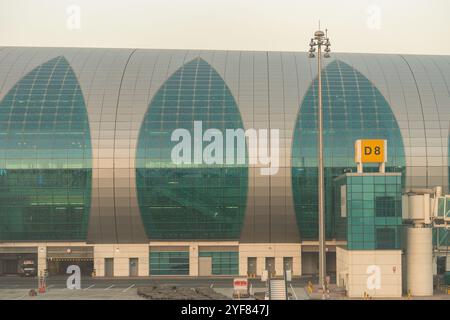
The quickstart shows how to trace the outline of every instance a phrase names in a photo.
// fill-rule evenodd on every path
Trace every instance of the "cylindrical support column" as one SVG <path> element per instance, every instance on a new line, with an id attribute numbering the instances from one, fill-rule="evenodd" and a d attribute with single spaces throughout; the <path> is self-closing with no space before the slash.
<path id="1" fill-rule="evenodd" d="M 37 272 L 38 276 L 41 276 L 45 275 L 45 272 L 47 268 L 47 247 L 45 246 L 39 246 L 38 249 L 38 255 L 37 268 Z"/>
<path id="2" fill-rule="evenodd" d="M 192 276 L 198 276 L 199 274 L 199 260 L 198 245 L 196 244 L 191 244 L 189 248 L 189 275 Z"/>
<path id="3" fill-rule="evenodd" d="M 319 188 L 318 197 L 318 207 L 319 211 L 318 217 L 319 227 L 318 225 L 319 237 L 319 285 L 324 285 L 326 274 L 326 260 L 325 227 L 325 201 L 324 168 L 324 161 L 323 156 L 324 152 L 323 147 L 323 116 L 322 93 L 322 79 L 321 74 L 322 70 L 321 57 L 321 46 L 319 43 L 318 48 L 318 112 L 318 175 L 318 184 Z"/>
<path id="4" fill-rule="evenodd" d="M 413 296 L 433 296 L 433 273 L 432 250 L 432 228 L 423 227 L 425 228 L 408 227 L 407 232 L 407 288 Z"/>

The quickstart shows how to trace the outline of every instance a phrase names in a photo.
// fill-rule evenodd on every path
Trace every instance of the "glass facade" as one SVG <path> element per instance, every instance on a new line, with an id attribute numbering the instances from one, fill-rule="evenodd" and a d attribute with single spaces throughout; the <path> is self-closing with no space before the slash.
<path id="1" fill-rule="evenodd" d="M 393 175 L 376 174 L 372 175 L 349 174 L 345 176 L 337 178 L 335 183 L 334 208 L 336 215 L 336 229 L 339 234 L 339 238 L 347 240 L 347 249 L 352 250 L 400 249 L 401 249 L 402 207 L 402 177 L 399 175 Z M 342 189 L 341 185 L 346 185 L 345 191 L 347 195 L 341 196 Z M 346 208 L 346 212 L 344 215 L 341 208 Z M 341 201 L 347 201 L 343 207 Z"/>
<path id="2" fill-rule="evenodd" d="M 140 211 L 147 234 L 150 239 L 239 239 L 246 206 L 248 171 L 247 165 L 205 164 L 185 164 L 175 165 L 171 159 L 172 148 L 179 142 L 170 141 L 173 130 L 180 128 L 187 129 L 194 138 L 194 121 L 202 121 L 203 132 L 211 128 L 220 130 L 225 135 L 225 130 L 243 128 L 241 117 L 235 101 L 222 78 L 208 63 L 198 58 L 186 64 L 172 75 L 158 91 L 151 102 L 139 135 L 136 160 L 136 181 Z M 237 143 L 233 153 L 237 155 Z M 202 142 L 203 148 L 210 143 Z"/>
<path id="3" fill-rule="evenodd" d="M 363 138 L 388 139 L 388 161 L 386 167 L 386 172 L 404 172 L 405 164 L 405 158 L 402 137 L 396 120 L 389 105 L 385 99 L 373 84 L 359 72 L 342 61 L 334 60 L 322 72 L 323 89 L 325 186 L 326 234 L 327 238 L 335 238 L 335 224 L 333 212 L 333 179 L 347 171 L 356 171 L 356 165 L 354 161 L 354 141 Z M 317 113 L 317 78 L 306 94 L 301 106 L 295 129 L 292 150 L 292 178 L 294 202 L 298 226 L 302 239 L 317 239 L 318 235 L 317 221 L 318 204 L 317 187 Z M 374 171 L 379 170 L 375 167 L 366 169 Z"/>
<path id="4" fill-rule="evenodd" d="M 88 241 L 92 243 L 146 243 L 150 240 L 175 241 L 230 240 L 248 243 L 296 243 L 317 238 L 316 87 L 315 73 L 316 61 L 307 58 L 306 53 L 270 52 L 64 48 L 23 48 L 5 47 L 0 52 L 0 241 Z M 447 195 L 449 182 L 450 56 L 363 54 L 334 53 L 323 69 L 323 86 L 325 117 L 325 151 L 327 238 L 332 239 L 338 236 L 338 223 L 332 211 L 333 178 L 349 171 L 356 172 L 353 158 L 354 140 L 364 138 L 388 139 L 387 172 L 401 172 L 407 188 L 428 188 L 441 185 Z M 280 171 L 274 176 L 263 176 L 258 165 L 174 165 L 170 160 L 171 150 L 179 142 L 171 141 L 171 134 L 175 128 L 184 128 L 192 132 L 194 120 L 203 121 L 203 132 L 210 128 L 280 129 Z M 390 198 L 380 198 L 375 209 L 389 218 Z M 448 244 L 450 236 L 438 229 L 435 233 L 435 244 Z M 382 229 L 379 236 L 388 237 L 390 232 Z M 210 142 L 203 142 L 204 149 Z"/>
<path id="5" fill-rule="evenodd" d="M 91 180 L 92 156 L 89 124 L 83 95 L 76 77 L 66 59 L 61 56 L 40 65 L 22 78 L 6 95 L 0 103 L 0 240 L 82 240 L 86 238 L 91 196 Z"/>
<path id="6" fill-rule="evenodd" d="M 437 228 L 433 230 L 433 244 L 437 246 L 443 246 L 449 248 L 450 248 L 450 230 L 448 230 L 444 228 Z M 450 135 L 448 135 L 447 158 L 448 159 L 450 159 Z M 448 162 L 448 172 L 449 186 L 450 184 L 450 161 L 446 161 Z M 450 208 L 450 204 L 448 200 L 447 201 L 446 208 Z M 450 87 L 449 89 L 449 97 L 450 95 Z M 450 272 L 449 274 L 449 280 L 450 278 Z"/>
<path id="7" fill-rule="evenodd" d="M 189 275 L 189 252 L 185 251 L 150 251 L 150 275 Z"/>
<path id="8" fill-rule="evenodd" d="M 450 248 L 450 231 L 445 229 L 446 228 L 436 228 L 434 229 L 433 230 L 433 245 L 434 245 L 441 248 Z"/>
<path id="9" fill-rule="evenodd" d="M 212 257 L 212 275 L 239 275 L 239 252 L 230 252 L 220 251 L 214 252 L 199 252 L 199 257 Z"/>
<path id="10" fill-rule="evenodd" d="M 450 248 L 450 231 L 445 228 L 434 228 L 433 231 L 433 244 L 438 247 L 443 248 L 447 247 Z M 450 197 L 443 197 L 438 200 L 438 205 L 437 216 L 441 218 L 450 217 Z"/>

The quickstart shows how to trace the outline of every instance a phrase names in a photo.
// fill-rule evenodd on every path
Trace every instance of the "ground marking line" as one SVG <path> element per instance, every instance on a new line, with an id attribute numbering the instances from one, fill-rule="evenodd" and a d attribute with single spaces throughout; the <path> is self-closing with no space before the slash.
<path id="1" fill-rule="evenodd" d="M 16 299 L 16 300 L 20 300 L 24 298 L 24 297 L 28 295 L 28 293 L 25 293 L 25 294 L 17 298 Z"/>
<path id="2" fill-rule="evenodd" d="M 95 286 L 95 284 L 92 284 L 92 285 L 88 287 L 83 289 L 83 290 L 87 290 Z"/>
<path id="3" fill-rule="evenodd" d="M 127 291 L 135 286 L 135 284 L 132 284 L 132 285 L 122 291 L 122 292 L 126 292 Z"/>
<path id="4" fill-rule="evenodd" d="M 104 289 L 105 290 L 111 289 L 111 288 L 115 286 L 113 285 L 110 286 Z"/>

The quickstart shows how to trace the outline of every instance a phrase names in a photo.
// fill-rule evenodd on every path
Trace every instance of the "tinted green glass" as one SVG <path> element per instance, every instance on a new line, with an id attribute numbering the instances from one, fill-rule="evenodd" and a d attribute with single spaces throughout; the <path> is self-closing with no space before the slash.
<path id="1" fill-rule="evenodd" d="M 354 184 L 357 179 L 359 182 L 361 177 L 350 175 L 339 177 L 335 181 L 334 196 L 335 228 L 336 238 L 340 240 L 347 240 L 347 249 L 352 250 L 398 249 L 402 248 L 401 247 L 402 205 L 401 200 L 401 190 L 396 188 L 389 188 L 401 184 L 401 180 L 393 179 L 382 179 L 385 183 L 383 192 L 374 193 L 373 188 L 366 187 L 373 184 L 377 179 L 364 179 L 368 176 L 364 176 L 362 197 L 365 199 L 355 206 L 355 194 L 349 186 Z M 342 218 L 341 211 L 343 207 L 341 202 L 344 198 L 346 202 L 346 215 Z M 342 197 L 340 193 L 343 184 L 346 184 L 346 196 Z"/>
<path id="2" fill-rule="evenodd" d="M 212 257 L 212 275 L 239 275 L 239 252 L 223 252 L 217 251 L 219 252 L 200 252 L 199 257 Z"/>
<path id="3" fill-rule="evenodd" d="M 433 241 L 434 245 L 446 248 L 446 247 L 450 248 L 450 231 L 447 230 L 443 228 L 434 228 L 433 231 Z"/>
<path id="4" fill-rule="evenodd" d="M 343 174 L 345 170 L 357 171 L 354 161 L 354 143 L 356 139 L 367 138 L 388 139 L 388 155 L 387 172 L 403 172 L 405 165 L 404 147 L 399 127 L 388 103 L 374 85 L 358 71 L 341 61 L 335 59 L 322 71 L 323 91 L 325 190 L 325 195 L 331 195 L 333 191 L 333 178 Z M 298 226 L 303 239 L 317 239 L 318 235 L 317 221 L 318 212 L 317 141 L 317 78 L 306 94 L 301 106 L 294 133 L 292 156 L 292 172 L 293 194 Z M 326 238 L 333 238 L 335 234 L 335 223 L 332 209 L 333 201 L 331 196 L 325 196 L 326 222 Z M 352 186 L 352 190 L 362 192 L 362 181 L 358 181 L 356 185 Z M 377 167 L 368 165 L 367 171 L 377 171 Z M 355 204 L 360 207 L 360 202 Z"/>
<path id="5" fill-rule="evenodd" d="M 66 59 L 61 56 L 40 65 L 25 76 L 11 89 L 0 103 L 0 240 L 84 240 L 86 237 L 91 197 L 91 164 L 92 154 L 88 118 L 82 93 L 75 75 Z"/>
<path id="6" fill-rule="evenodd" d="M 450 247 L 450 230 L 447 230 L 443 228 L 439 228 L 439 230 L 433 230 L 434 238 L 434 244 L 438 246 L 445 246 Z M 439 205 L 438 210 L 438 216 L 441 212 L 443 216 L 447 214 L 447 213 L 450 209 L 450 204 L 449 199 L 446 200 L 439 200 L 438 205 Z M 448 159 L 450 159 L 450 136 L 448 136 Z M 449 180 L 449 186 L 450 184 L 450 160 L 449 162 L 448 170 Z M 444 207 L 446 207 L 446 210 L 444 210 Z"/>
<path id="7" fill-rule="evenodd" d="M 193 143 L 194 131 L 194 121 L 202 121 L 203 132 L 212 128 L 220 130 L 225 138 L 225 130 L 243 128 L 241 117 L 235 101 L 230 91 L 221 77 L 208 63 L 201 59 L 194 59 L 175 72 L 164 84 L 155 95 L 144 118 L 138 141 L 136 167 L 138 200 L 142 218 L 148 237 L 154 239 L 239 239 L 246 204 L 247 192 L 248 168 L 246 164 L 239 165 L 211 164 L 190 164 L 175 165 L 171 158 L 171 150 L 178 142 L 171 141 L 171 135 L 174 130 L 181 128 L 186 129 L 190 132 Z M 203 149 L 210 143 L 202 142 Z M 237 154 L 237 143 L 233 151 Z"/>
<path id="8" fill-rule="evenodd" d="M 177 251 L 150 251 L 150 275 L 189 275 L 189 252 Z"/>
<path id="9" fill-rule="evenodd" d="M 396 238 L 397 234 L 397 232 L 396 228 L 384 227 L 380 227 L 376 229 L 376 235 L 377 249 L 397 249 L 396 245 L 398 241 Z"/>

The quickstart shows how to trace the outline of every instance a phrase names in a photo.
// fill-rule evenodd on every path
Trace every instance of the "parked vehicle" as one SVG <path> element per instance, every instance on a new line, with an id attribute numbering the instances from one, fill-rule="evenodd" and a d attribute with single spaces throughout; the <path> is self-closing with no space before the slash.
<path id="1" fill-rule="evenodd" d="M 37 275 L 37 271 L 36 264 L 34 260 L 24 260 L 21 266 L 21 275 L 24 276 L 28 276 L 33 277 Z"/>

